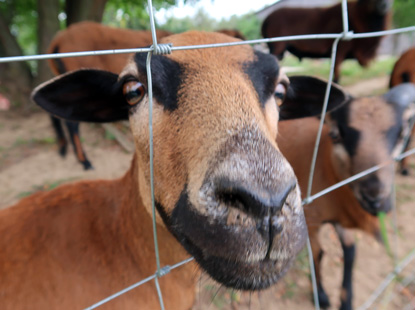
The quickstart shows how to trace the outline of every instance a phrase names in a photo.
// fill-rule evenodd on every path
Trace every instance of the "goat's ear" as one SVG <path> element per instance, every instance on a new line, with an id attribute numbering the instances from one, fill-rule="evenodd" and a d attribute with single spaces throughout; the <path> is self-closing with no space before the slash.
<path id="1" fill-rule="evenodd" d="M 87 69 L 72 72 L 58 77 L 42 84 L 35 89 L 32 94 L 32 99 L 41 107 L 51 114 L 64 119 L 73 121 L 96 122 L 109 122 L 128 119 L 128 105 L 123 97 L 121 88 L 117 83 L 118 75 L 106 71 Z"/>
<path id="2" fill-rule="evenodd" d="M 280 107 L 280 120 L 283 120 L 313 116 L 320 116 L 324 102 L 324 99 L 327 86 L 327 82 L 317 78 L 306 76 L 291 76 L 289 88 L 288 88 L 286 97 Z M 334 83 L 332 83 L 330 95 L 327 110 L 329 111 L 337 108 L 350 99 L 350 97 L 341 87 Z"/>

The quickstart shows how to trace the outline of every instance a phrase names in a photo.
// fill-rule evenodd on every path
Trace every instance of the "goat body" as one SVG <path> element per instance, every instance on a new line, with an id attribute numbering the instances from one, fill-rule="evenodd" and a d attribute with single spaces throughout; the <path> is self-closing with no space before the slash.
<path id="1" fill-rule="evenodd" d="M 183 50 L 164 56 L 154 54 L 151 61 L 154 96 L 153 110 L 154 190 L 161 266 L 172 265 L 192 255 L 200 268 L 224 285 L 245 290 L 256 290 L 268 287 L 282 277 L 305 242 L 306 230 L 297 182 L 291 167 L 278 149 L 276 142 L 278 120 L 319 114 L 326 83 L 314 78 L 292 78 L 289 95 L 283 102 L 280 98 L 288 91 L 287 77 L 280 73 L 275 57 L 254 51 L 249 45 L 217 49 Z M 48 112 L 71 121 L 106 122 L 129 119 L 137 150 L 130 169 L 120 180 L 83 182 L 62 186 L 49 192 L 35 194 L 0 212 L 0 292 L 2 310 L 21 309 L 81 309 L 156 272 L 152 231 L 152 206 L 150 192 L 149 131 L 146 54 L 136 53 L 119 75 L 107 71 L 81 70 L 63 75 L 41 85 L 34 91 L 33 99 Z M 193 262 L 159 279 L 166 309 L 188 309 L 192 306 L 198 271 Z M 154 283 L 148 283 L 103 306 L 113 309 L 158 309 L 159 305 Z M 163 43 L 171 42 L 176 46 L 181 46 L 227 42 L 235 39 L 217 33 L 188 32 L 163 39 Z M 342 92 L 337 92 L 329 107 L 336 108 L 346 99 Z M 296 91 L 300 95 L 292 100 Z"/>
<path id="2" fill-rule="evenodd" d="M 343 31 L 342 14 L 342 4 L 339 3 L 333 6 L 325 8 L 281 8 L 271 13 L 264 21 L 262 25 L 262 37 L 267 38 L 298 35 L 333 33 L 339 33 Z M 348 3 L 348 15 L 349 29 L 357 33 L 379 31 L 384 30 L 389 26 L 391 0 L 361 0 Z M 285 51 L 289 51 L 300 59 L 304 57 L 319 58 L 324 58 L 331 57 L 331 51 L 333 43 L 333 39 L 320 39 L 316 40 L 306 40 L 271 42 L 267 43 L 271 53 L 282 59 Z M 361 66 L 367 66 L 370 61 L 376 56 L 376 51 L 381 41 L 382 37 L 372 37 L 374 38 L 357 39 L 349 41 L 340 41 L 337 50 L 335 65 L 334 80 L 339 82 L 340 74 L 340 66 L 344 59 L 351 58 L 356 58 Z"/>

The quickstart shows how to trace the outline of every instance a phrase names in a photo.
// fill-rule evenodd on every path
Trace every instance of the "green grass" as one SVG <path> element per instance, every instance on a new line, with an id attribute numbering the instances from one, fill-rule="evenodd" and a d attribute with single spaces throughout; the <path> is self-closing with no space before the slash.
<path id="1" fill-rule="evenodd" d="M 371 62 L 367 68 L 361 67 L 356 60 L 347 60 L 343 62 L 341 68 L 340 83 L 345 86 L 354 84 L 361 80 L 390 75 L 391 72 L 396 59 L 395 57 L 382 57 Z M 310 75 L 319 77 L 324 79 L 328 79 L 330 70 L 330 59 L 314 59 L 304 58 L 301 62 L 295 57 L 291 55 L 286 55 L 280 64 L 285 67 L 290 67 L 300 70 L 292 73 L 288 73 L 288 75 Z"/>
<path id="2" fill-rule="evenodd" d="M 33 144 L 40 145 L 52 145 L 56 143 L 56 139 L 52 137 L 45 137 L 47 138 L 42 138 L 38 139 L 38 138 L 29 139 L 17 138 L 14 143 L 13 146 L 16 147 L 27 145 L 35 145 Z"/>

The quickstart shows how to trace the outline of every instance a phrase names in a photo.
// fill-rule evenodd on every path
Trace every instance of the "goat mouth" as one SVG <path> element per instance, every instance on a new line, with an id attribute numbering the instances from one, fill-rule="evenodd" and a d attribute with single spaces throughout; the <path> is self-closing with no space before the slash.
<path id="1" fill-rule="evenodd" d="M 223 222 L 205 215 L 198 213 L 188 200 L 187 191 L 184 190 L 169 219 L 170 225 L 166 225 L 186 250 L 194 257 L 196 261 L 212 278 L 226 286 L 243 290 L 256 290 L 265 289 L 279 280 L 286 272 L 297 254 L 305 244 L 306 236 L 306 228 L 303 213 L 297 214 L 290 214 L 280 219 L 286 224 L 272 240 L 261 234 L 256 225 L 240 226 L 230 226 Z"/>
<path id="2" fill-rule="evenodd" d="M 369 200 L 362 196 L 359 200 L 362 207 L 365 211 L 374 216 L 376 216 L 381 212 L 389 212 L 391 208 L 391 200 L 390 198 L 380 199 L 376 201 Z"/>
<path id="3" fill-rule="evenodd" d="M 274 260 L 267 258 L 254 263 L 231 260 L 218 257 L 210 257 L 206 258 L 195 256 L 195 259 L 204 270 L 215 280 L 228 287 L 240 290 L 247 290 L 252 291 L 265 289 L 274 284 L 285 275 L 294 260 L 285 258 L 283 259 Z"/>

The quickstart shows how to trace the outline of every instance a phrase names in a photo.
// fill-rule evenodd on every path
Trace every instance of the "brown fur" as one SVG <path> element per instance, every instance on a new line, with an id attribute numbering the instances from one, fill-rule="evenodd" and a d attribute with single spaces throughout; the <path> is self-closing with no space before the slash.
<path id="1" fill-rule="evenodd" d="M 402 54 L 395 64 L 391 74 L 389 86 L 391 88 L 402 83 L 409 82 L 415 84 L 415 48 L 411 48 Z M 400 170 L 402 174 L 407 175 L 409 171 L 408 157 L 404 157 L 400 163 Z M 412 131 L 411 136 L 415 135 L 415 126 Z"/>
<path id="2" fill-rule="evenodd" d="M 267 122 L 278 118 L 278 110 L 262 108 L 252 84 L 244 70 L 244 65 L 255 59 L 252 48 L 248 46 L 226 48 L 178 51 L 166 57 L 180 64 L 186 71 L 178 102 L 178 108 L 167 112 L 160 101 L 153 104 L 155 195 L 163 220 L 157 212 L 157 223 L 161 266 L 172 265 L 190 256 L 183 248 L 191 241 L 203 250 L 203 259 L 219 257 L 232 265 L 216 272 L 232 277 L 242 275 L 255 281 L 263 281 L 273 274 L 270 284 L 283 274 L 304 243 L 305 233 L 299 190 L 292 169 L 278 150 L 275 140 L 277 133 L 275 125 Z M 144 98 L 140 103 L 130 109 L 130 122 L 136 145 L 136 152 L 130 169 L 122 179 L 110 181 L 88 181 L 62 186 L 49 192 L 35 194 L 0 212 L 0 294 L 2 309 L 82 309 L 156 272 L 152 231 L 149 171 L 148 97 Z M 280 219 L 283 234 L 275 233 L 275 239 L 268 240 L 272 234 L 265 234 L 266 240 L 257 233 L 257 225 L 265 220 L 238 208 L 240 202 L 218 201 L 209 191 L 215 192 L 220 185 L 214 185 L 217 179 L 226 178 L 251 190 L 252 197 L 261 197 L 267 193 L 288 192 L 282 210 L 270 217 Z M 198 273 L 195 263 L 190 263 L 159 279 L 166 309 L 191 309 Z M 108 309 L 158 309 L 159 305 L 154 283 L 150 282 L 102 307 Z M 192 32 L 173 36 L 165 40 L 178 46 L 226 42 L 233 40 L 226 35 Z M 68 74 L 36 88 L 34 99 L 38 100 L 44 92 L 64 99 L 69 95 L 53 83 L 61 81 L 80 83 L 71 79 L 75 74 Z M 191 212 L 206 220 L 172 223 L 178 208 L 184 205 L 178 199 L 187 192 Z M 132 61 L 121 74 L 146 84 L 146 76 Z M 178 229 L 195 229 L 198 233 L 188 235 L 181 233 L 180 242 L 172 236 L 182 232 Z M 216 225 L 224 208 L 230 212 Z M 278 103 L 271 94 L 266 105 Z M 99 75 L 97 71 L 84 70 L 80 73 Z M 215 229 L 207 232 L 209 238 L 202 237 L 213 223 Z M 234 220 L 239 216 L 247 221 L 241 222 Z M 264 113 L 274 113 L 272 117 L 265 117 Z M 278 83 L 277 76 L 270 77 Z"/>
<path id="3" fill-rule="evenodd" d="M 341 8 L 341 3 L 325 8 L 282 8 L 275 11 L 268 16 L 264 21 L 262 27 L 262 34 L 264 38 L 310 34 L 337 33 L 343 32 L 343 28 Z M 389 12 L 382 17 L 376 15 L 372 6 L 377 2 L 372 0 L 361 0 L 361 4 L 356 1 L 348 3 L 349 29 L 357 33 L 369 32 L 385 30 L 389 27 L 391 13 Z M 376 56 L 376 51 L 381 41 L 382 37 L 375 37 L 373 38 L 357 39 L 349 41 L 340 41 L 337 50 L 334 73 L 334 80 L 338 81 L 340 77 L 340 64 L 347 58 L 353 58 L 357 59 L 360 65 L 365 66 Z M 278 56 L 282 59 L 284 51 L 288 50 L 301 59 L 303 57 L 312 57 L 314 58 L 331 57 L 331 51 L 334 39 L 320 39 L 318 40 L 305 40 L 273 42 L 268 43 L 270 52 Z M 378 19 L 374 24 L 374 19 Z"/>

